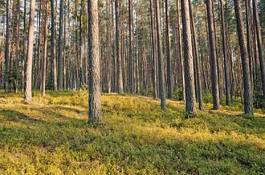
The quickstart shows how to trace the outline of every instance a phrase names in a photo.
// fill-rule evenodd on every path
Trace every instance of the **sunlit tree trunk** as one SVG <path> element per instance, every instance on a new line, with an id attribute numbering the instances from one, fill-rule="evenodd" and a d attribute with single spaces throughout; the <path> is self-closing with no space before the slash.
<path id="1" fill-rule="evenodd" d="M 119 3 L 118 1 L 120 0 L 115 0 L 115 5 L 116 27 L 115 25 L 116 29 L 116 52 L 117 68 L 117 87 L 118 93 L 122 93 L 124 92 L 123 87 L 122 69 L 121 64 L 120 46 L 120 24 L 119 20 L 120 16 L 119 9 Z"/>
<path id="2" fill-rule="evenodd" d="M 193 56 L 192 51 L 193 53 L 192 45 L 191 34 L 190 23 L 191 25 L 189 10 L 189 1 L 185 0 L 181 0 L 182 21 L 182 33 L 183 41 L 184 47 L 183 45 L 184 51 L 183 49 L 184 57 L 184 64 L 185 84 L 185 90 L 186 102 L 185 100 L 186 108 L 186 112 L 190 115 L 194 114 L 195 112 L 195 96 L 194 77 L 193 58 Z"/>
<path id="3" fill-rule="evenodd" d="M 93 124 L 97 124 L 100 123 L 101 119 L 101 95 L 100 74 L 100 59 L 99 55 L 100 51 L 99 44 L 99 30 L 98 9 L 98 0 L 88 0 L 88 32 L 88 40 L 89 38 L 88 45 L 89 49 L 88 54 L 88 64 L 89 70 L 88 68 L 89 74 L 88 86 L 89 96 L 89 122 Z"/>
<path id="4" fill-rule="evenodd" d="M 31 102 L 32 100 L 32 62 L 33 52 L 34 28 L 35 9 L 35 0 L 30 0 L 30 13 L 29 24 L 28 41 L 28 51 L 27 55 L 26 70 L 26 80 L 25 97 L 25 101 L 27 102 Z"/>

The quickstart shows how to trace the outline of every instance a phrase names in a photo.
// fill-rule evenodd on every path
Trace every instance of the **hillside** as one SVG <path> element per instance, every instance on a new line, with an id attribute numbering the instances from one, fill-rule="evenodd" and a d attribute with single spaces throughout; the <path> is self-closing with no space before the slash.
<path id="1" fill-rule="evenodd" d="M 159 102 L 145 97 L 119 96 L 114 94 L 110 95 L 104 95 L 102 99 L 103 111 L 103 121 L 102 125 L 95 127 L 87 124 L 87 96 L 85 92 L 50 92 L 44 99 L 37 93 L 34 98 L 32 104 L 24 104 L 21 95 L 10 94 L 5 95 L 1 92 L 0 103 L 0 174 L 96 174 L 100 175 L 109 174 L 226 174 L 265 174 L 265 113 L 258 110 L 254 119 L 248 119 L 243 117 L 237 108 L 223 108 L 219 111 L 211 111 L 208 106 L 203 112 L 199 112 L 195 118 L 186 119 L 184 113 L 184 106 L 182 102 L 169 101 L 169 108 L 165 114 L 160 111 Z"/>

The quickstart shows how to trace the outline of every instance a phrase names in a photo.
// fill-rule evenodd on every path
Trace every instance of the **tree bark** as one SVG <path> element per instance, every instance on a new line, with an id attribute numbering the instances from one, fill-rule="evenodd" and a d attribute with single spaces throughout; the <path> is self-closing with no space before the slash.
<path id="1" fill-rule="evenodd" d="M 101 96 L 100 75 L 100 60 L 99 55 L 100 51 L 99 44 L 99 30 L 98 9 L 98 0 L 88 0 L 88 7 L 88 39 L 89 37 L 88 45 L 89 49 L 88 56 L 89 78 L 88 82 L 89 94 L 89 121 L 93 124 L 97 124 L 101 122 Z"/>
<path id="2" fill-rule="evenodd" d="M 26 80 L 25 97 L 25 101 L 27 102 L 31 102 L 32 100 L 32 63 L 34 38 L 34 27 L 35 9 L 35 0 L 31 0 L 30 3 L 30 13 L 29 24 L 28 41 L 28 51 L 27 56 L 26 73 Z"/>
<path id="3" fill-rule="evenodd" d="M 199 105 L 199 109 L 202 110 L 203 106 L 202 96 L 201 83 L 201 76 L 199 64 L 199 59 L 197 45 L 197 36 L 195 28 L 195 23 L 194 23 L 192 7 L 191 0 L 189 0 L 189 6 L 191 26 L 192 41 L 193 51 L 193 57 L 195 64 L 195 70 L 194 74 L 196 78 L 196 83 L 195 85 L 197 93 L 197 98 Z"/>
<path id="4" fill-rule="evenodd" d="M 154 6 L 155 4 L 156 22 L 156 33 L 157 37 L 156 38 L 157 42 L 157 46 L 158 64 L 158 68 L 159 84 L 159 88 L 161 104 L 161 108 L 162 110 L 166 110 L 166 104 L 165 91 L 165 87 L 164 82 L 165 84 L 164 69 L 164 62 L 162 54 L 161 34 L 160 17 L 160 12 L 159 1 L 157 0 L 155 0 Z"/>
<path id="5" fill-rule="evenodd" d="M 249 59 L 246 43 L 246 38 L 244 34 L 244 27 L 241 8 L 240 5 L 240 1 L 238 0 L 234 0 L 235 10 L 236 17 L 237 23 L 237 30 L 240 48 L 242 65 L 243 75 L 244 95 L 244 110 L 245 114 L 250 115 L 254 114 L 253 113 L 253 93 L 252 93 L 249 65 Z"/>
<path id="6" fill-rule="evenodd" d="M 165 32 L 165 42 L 166 48 L 165 53 L 166 51 L 167 67 L 167 95 L 170 100 L 173 96 L 173 82 L 172 67 L 170 51 L 170 47 L 169 32 L 169 22 L 168 5 L 168 0 L 165 0 Z"/>
<path id="7" fill-rule="evenodd" d="M 253 0 L 253 10 L 254 20 L 254 24 L 256 28 L 257 43 L 258 47 L 259 58 L 261 74 L 262 85 L 263 93 L 264 98 L 265 96 L 265 67 L 264 54 L 264 50 L 263 46 L 261 30 L 259 17 L 257 4 L 257 0 Z"/>
<path id="8" fill-rule="evenodd" d="M 54 0 L 50 0 L 51 10 L 51 39 L 50 50 L 51 54 L 50 52 L 51 58 L 51 77 L 53 81 L 52 80 L 53 84 L 53 88 L 56 92 L 57 90 L 57 63 L 56 59 L 57 60 L 55 56 L 55 39 L 56 35 L 55 30 L 55 15 Z"/>
<path id="9" fill-rule="evenodd" d="M 9 22 L 9 0 L 6 0 L 6 27 L 5 44 L 5 70 L 4 83 L 5 81 L 4 86 L 6 92 L 9 88 L 9 65 L 10 49 L 10 36 L 9 29 L 10 31 Z"/>
<path id="10" fill-rule="evenodd" d="M 230 105 L 229 88 L 228 71 L 228 61 L 227 56 L 228 58 L 227 47 L 227 34 L 225 25 L 225 21 L 224 8 L 223 0 L 220 0 L 220 4 L 221 18 L 221 25 L 222 41 L 223 56 L 224 60 L 224 66 L 225 82 L 225 87 L 226 101 L 226 105 Z"/>
<path id="11" fill-rule="evenodd" d="M 118 93 L 122 93 L 124 92 L 123 87 L 122 68 L 121 65 L 120 45 L 120 29 L 119 14 L 120 16 L 119 11 L 119 3 L 118 1 L 120 0 L 115 0 L 115 8 L 116 24 L 116 52 L 117 68 L 117 87 Z"/>
<path id="12" fill-rule="evenodd" d="M 58 54 L 57 52 L 58 56 L 58 89 L 61 90 L 63 89 L 63 55 L 62 57 L 63 53 L 62 45 L 63 47 L 62 38 L 63 32 L 64 16 L 63 18 L 64 14 L 64 0 L 60 0 L 60 4 L 59 21 L 59 30 L 58 47 Z M 78 51 L 79 50 L 75 51 L 78 52 Z"/>
<path id="13" fill-rule="evenodd" d="M 183 45 L 184 51 L 183 49 L 184 57 L 184 64 L 185 84 L 185 90 L 186 102 L 185 100 L 186 107 L 186 111 L 189 115 L 193 115 L 195 112 L 195 96 L 194 77 L 193 59 L 192 48 L 191 31 L 190 27 L 191 25 L 189 10 L 189 2 L 186 0 L 181 0 L 182 20 L 182 33 L 183 41 L 184 47 Z"/>
<path id="14" fill-rule="evenodd" d="M 216 110 L 220 108 L 219 86 L 218 83 L 218 74 L 216 50 L 216 46 L 215 31 L 214 24 L 213 11 L 212 0 L 206 0 L 207 12 L 208 26 L 208 30 L 210 50 L 210 54 L 211 72 L 212 92 L 213 100 L 213 109 Z"/>

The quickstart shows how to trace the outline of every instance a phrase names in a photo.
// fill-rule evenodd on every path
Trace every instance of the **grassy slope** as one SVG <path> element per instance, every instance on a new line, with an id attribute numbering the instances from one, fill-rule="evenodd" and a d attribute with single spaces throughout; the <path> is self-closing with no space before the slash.
<path id="1" fill-rule="evenodd" d="M 195 118 L 185 120 L 183 104 L 176 102 L 169 102 L 170 106 L 166 113 L 161 113 L 158 102 L 147 98 L 110 95 L 103 97 L 103 116 L 104 124 L 97 128 L 87 125 L 86 117 L 86 93 L 82 92 L 75 93 L 67 92 L 58 94 L 51 93 L 44 99 L 37 95 L 34 99 L 34 103 L 30 105 L 23 104 L 22 99 L 17 95 L 1 95 L 0 100 L 0 174 L 97 174 L 101 175 L 106 174 L 265 174 L 265 116 L 260 112 L 255 119 L 245 119 L 234 109 L 223 109 L 217 112 L 206 109 Z"/>

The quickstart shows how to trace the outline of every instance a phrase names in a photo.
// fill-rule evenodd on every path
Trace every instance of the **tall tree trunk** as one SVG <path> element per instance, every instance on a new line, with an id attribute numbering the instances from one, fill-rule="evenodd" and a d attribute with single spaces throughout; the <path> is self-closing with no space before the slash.
<path id="1" fill-rule="evenodd" d="M 262 37 L 260 24 L 259 15 L 257 10 L 258 10 L 257 4 L 257 0 L 253 0 L 253 7 L 254 23 L 256 28 L 258 49 L 259 54 L 259 58 L 261 74 L 262 83 L 263 95 L 265 98 L 265 67 L 264 54 L 264 50 L 262 41 Z"/>
<path id="2" fill-rule="evenodd" d="M 240 1 L 238 0 L 234 0 L 235 10 L 236 17 L 237 23 L 237 28 L 238 36 L 240 47 L 241 57 L 243 74 L 244 94 L 244 110 L 245 114 L 250 115 L 254 114 L 253 113 L 253 93 L 252 93 L 249 65 L 248 53 L 246 43 L 246 38 L 244 34 L 244 25 L 241 12 Z"/>
<path id="3" fill-rule="evenodd" d="M 51 54 L 50 52 L 51 58 L 51 77 L 53 81 L 53 88 L 56 92 L 57 90 L 57 63 L 56 59 L 57 61 L 55 54 L 55 39 L 56 35 L 55 30 L 55 13 L 54 0 L 50 0 L 51 10 L 51 42 L 50 47 L 51 51 L 50 49 Z"/>
<path id="4" fill-rule="evenodd" d="M 30 13 L 29 24 L 28 41 L 28 51 L 27 56 L 26 73 L 26 82 L 25 97 L 25 101 L 27 102 L 31 102 L 32 100 L 32 62 L 33 52 L 34 28 L 35 9 L 35 0 L 30 0 Z"/>
<path id="5" fill-rule="evenodd" d="M 48 1 L 44 0 L 43 5 L 43 22 L 42 26 L 43 30 L 43 46 L 42 63 L 42 75 L 41 92 L 42 96 L 45 96 L 46 84 L 46 77 L 47 61 L 47 39 L 48 23 L 48 19 L 47 6 L 47 2 Z"/>
<path id="6" fill-rule="evenodd" d="M 89 50 L 88 55 L 89 77 L 88 83 L 89 91 L 89 120 L 92 124 L 96 124 L 100 123 L 101 119 L 101 103 L 100 74 L 100 59 L 99 55 L 100 51 L 99 46 L 99 30 L 98 9 L 98 0 L 88 0 L 88 7 L 88 39 L 89 39 L 88 44 Z"/>
<path id="7" fill-rule="evenodd" d="M 5 83 L 4 86 L 6 92 L 9 88 L 9 66 L 10 50 L 10 36 L 9 29 L 10 31 L 9 22 L 9 0 L 6 0 L 6 27 L 5 44 L 5 74 L 4 74 L 5 76 L 4 81 Z"/>
<path id="8" fill-rule="evenodd" d="M 129 74 L 128 72 L 129 78 L 129 85 L 130 93 L 134 93 L 134 78 L 133 67 L 134 63 L 133 59 L 132 44 L 132 22 L 133 18 L 132 5 L 132 1 L 134 0 L 128 0 L 128 6 L 129 20 L 128 18 L 129 22 L 129 51 L 128 55 L 129 57 L 129 70 L 128 68 Z"/>
<path id="9" fill-rule="evenodd" d="M 225 21 L 224 8 L 223 0 L 220 0 L 220 4 L 221 18 L 221 24 L 222 40 L 223 57 L 224 59 L 224 66 L 225 82 L 225 87 L 226 101 L 226 105 L 228 105 L 230 104 L 230 100 L 229 93 L 230 92 L 229 88 L 228 71 L 228 58 L 227 60 L 228 55 L 227 50 L 227 34 L 225 25 Z"/>
<path id="10" fill-rule="evenodd" d="M 207 11 L 208 27 L 209 40 L 210 50 L 210 54 L 211 72 L 212 92 L 213 100 L 213 109 L 216 110 L 220 108 L 219 86 L 218 83 L 218 74 L 216 50 L 216 44 L 215 33 L 214 22 L 213 11 L 212 0 L 206 0 Z"/>
<path id="11" fill-rule="evenodd" d="M 24 12 L 23 17 L 24 15 L 23 20 L 23 34 L 24 32 L 23 41 L 23 58 L 21 64 L 22 64 L 21 73 L 21 87 L 22 93 L 24 93 L 25 87 L 25 63 L 27 55 L 27 46 L 26 48 L 27 42 L 27 26 L 26 22 L 27 14 L 27 10 L 26 3 L 27 5 L 27 0 L 24 0 Z"/>
<path id="12" fill-rule="evenodd" d="M 154 21 L 153 4 L 153 0 L 150 0 L 150 16 L 151 30 L 151 34 L 152 50 L 152 77 L 153 93 L 153 98 L 156 99 L 157 97 L 157 86 L 156 81 L 157 83 L 156 65 L 157 63 L 155 49 L 155 32 Z"/>
<path id="13" fill-rule="evenodd" d="M 63 32 L 64 16 L 63 18 L 64 14 L 64 0 L 60 0 L 60 6 L 59 23 L 59 30 L 58 47 L 58 54 L 57 52 L 58 56 L 58 86 L 59 90 L 62 90 L 63 88 L 63 52 L 62 45 L 63 47 L 62 38 Z M 77 50 L 76 52 L 78 52 Z"/>
<path id="14" fill-rule="evenodd" d="M 182 20 L 182 33 L 183 41 L 184 47 L 183 45 L 184 51 L 184 64 L 185 84 L 185 90 L 186 102 L 185 100 L 186 108 L 186 112 L 190 115 L 194 114 L 195 112 L 195 96 L 194 77 L 193 58 L 193 56 L 192 51 L 193 53 L 192 45 L 190 23 L 191 25 L 190 16 L 189 1 L 185 0 L 181 0 Z"/>
<path id="15" fill-rule="evenodd" d="M 182 84 L 183 98 L 184 102 L 186 97 L 185 92 L 185 82 L 184 69 L 184 65 L 182 57 L 182 53 L 181 38 L 180 23 L 179 6 L 179 0 L 176 0 L 176 38 L 177 42 L 176 43 L 177 51 L 176 56 L 177 54 L 177 59 L 179 59 L 179 61 L 180 65 L 178 66 L 181 70 L 180 69 L 181 74 Z"/>
<path id="16" fill-rule="evenodd" d="M 122 93 L 124 92 L 123 87 L 122 68 L 121 65 L 120 45 L 120 29 L 119 14 L 120 16 L 119 11 L 119 3 L 118 1 L 120 0 L 115 0 L 115 5 L 116 27 L 116 52 L 117 68 L 117 87 L 118 93 Z"/>
<path id="17" fill-rule="evenodd" d="M 111 71 L 112 66 L 111 62 L 112 48 L 112 30 L 113 27 L 112 22 L 112 5 L 111 0 L 107 0 L 107 11 L 108 15 L 107 32 L 107 47 L 106 64 L 106 84 L 107 84 L 106 88 L 108 93 L 112 92 L 111 91 L 111 84 L 112 80 Z"/>
<path id="18" fill-rule="evenodd" d="M 155 5 L 156 21 L 156 32 L 157 38 L 156 36 L 157 43 L 157 47 L 158 63 L 158 67 L 159 75 L 158 73 L 159 79 L 159 88 L 161 103 L 161 108 L 162 110 L 166 110 L 166 104 L 165 91 L 165 87 L 164 82 L 165 84 L 164 69 L 164 62 L 162 52 L 161 35 L 160 17 L 160 12 L 159 1 L 157 0 L 155 0 L 154 5 Z"/>
<path id="19" fill-rule="evenodd" d="M 173 96 L 173 82 L 172 67 L 170 51 L 170 47 L 169 32 L 169 22 L 168 5 L 168 0 L 165 0 L 165 31 L 165 41 L 166 49 L 167 65 L 167 95 L 170 100 Z"/>
<path id="20" fill-rule="evenodd" d="M 191 29 L 192 39 L 193 53 L 193 57 L 195 64 L 195 70 L 194 74 L 196 78 L 197 81 L 196 82 L 197 85 L 194 87 L 198 87 L 196 89 L 197 93 L 197 97 L 199 105 L 199 109 L 202 110 L 203 106 L 202 96 L 201 83 L 201 76 L 199 64 L 199 59 L 197 45 L 197 36 L 195 28 L 195 23 L 194 23 L 192 7 L 191 0 L 189 0 L 189 11 L 190 15 Z"/>

